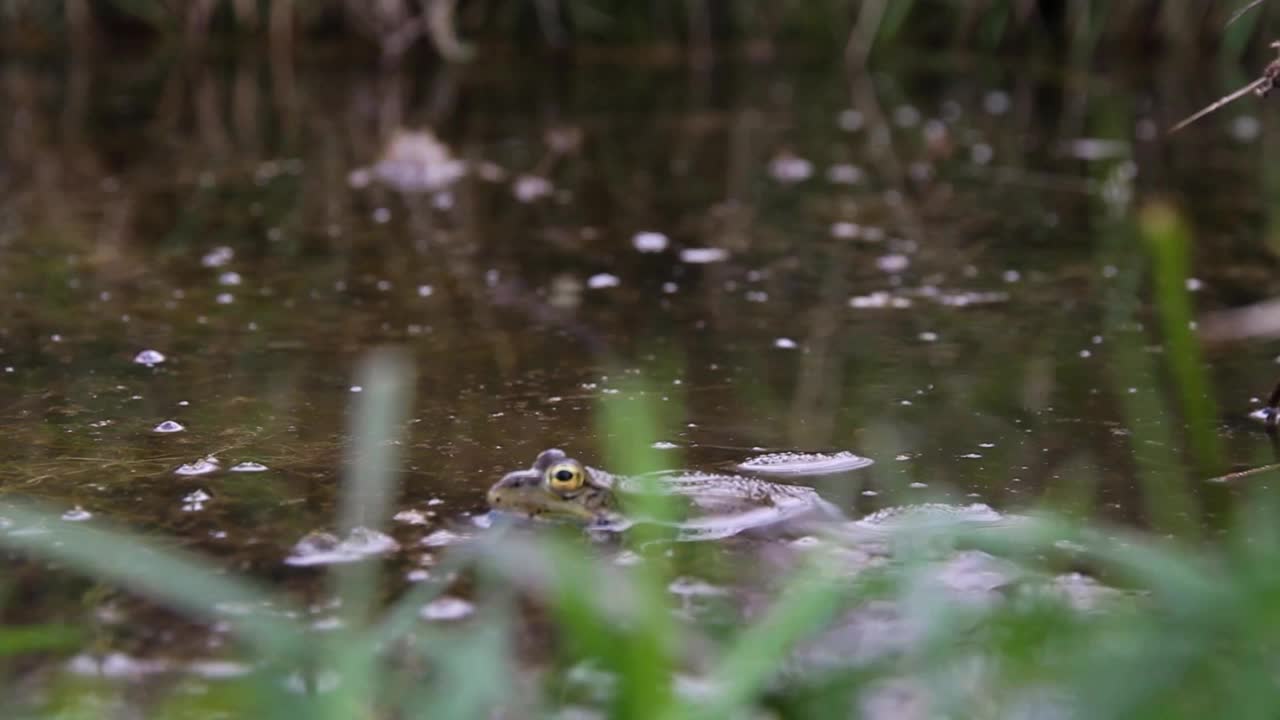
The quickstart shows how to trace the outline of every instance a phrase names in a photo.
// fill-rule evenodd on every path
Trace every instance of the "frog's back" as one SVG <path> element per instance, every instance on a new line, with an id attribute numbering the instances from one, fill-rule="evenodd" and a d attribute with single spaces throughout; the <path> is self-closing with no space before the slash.
<path id="1" fill-rule="evenodd" d="M 662 494 L 678 497 L 684 506 L 685 517 L 678 521 L 681 539 L 706 540 L 731 536 L 749 529 L 805 520 L 835 520 L 844 518 L 838 508 L 822 498 L 813 488 L 772 482 L 742 475 L 681 471 L 665 471 L 631 478 L 621 478 L 619 488 L 623 493 L 634 494 L 655 490 Z"/>

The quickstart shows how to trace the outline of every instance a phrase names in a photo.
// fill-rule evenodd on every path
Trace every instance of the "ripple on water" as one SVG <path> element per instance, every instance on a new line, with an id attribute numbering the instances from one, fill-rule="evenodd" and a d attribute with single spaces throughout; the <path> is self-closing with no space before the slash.
<path id="1" fill-rule="evenodd" d="M 294 547 L 292 552 L 284 561 L 287 565 L 298 566 L 306 566 L 345 563 L 358 561 L 368 557 L 394 551 L 399 547 L 395 540 L 384 533 L 364 527 L 357 527 L 352 529 L 347 538 L 340 540 L 333 534 L 322 532 L 312 532 L 303 537 Z"/>
<path id="2" fill-rule="evenodd" d="M 793 452 L 769 453 L 753 457 L 736 465 L 738 470 L 761 474 L 788 476 L 796 476 L 845 472 L 862 468 L 873 464 L 874 460 L 846 451 L 826 453 L 801 453 Z"/>

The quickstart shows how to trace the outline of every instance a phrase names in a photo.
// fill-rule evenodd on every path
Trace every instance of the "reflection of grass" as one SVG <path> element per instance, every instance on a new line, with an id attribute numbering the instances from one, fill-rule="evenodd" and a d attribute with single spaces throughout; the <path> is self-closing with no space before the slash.
<path id="1" fill-rule="evenodd" d="M 62 565 L 229 628 L 253 672 L 239 679 L 214 681 L 203 695 L 174 690 L 152 706 L 156 716 L 176 717 L 220 709 L 235 715 L 270 718 L 423 717 L 486 717 L 501 709 L 520 717 L 556 714 L 564 705 L 597 706 L 611 717 L 711 718 L 748 716 L 751 708 L 768 706 L 788 717 L 842 717 L 893 687 L 927 697 L 937 715 L 1001 718 L 1055 704 L 1080 717 L 1263 717 L 1274 707 L 1273 649 L 1280 633 L 1280 545 L 1274 500 L 1261 491 L 1218 547 L 1207 547 L 1043 519 L 995 532 L 979 531 L 951 538 L 1019 563 L 1030 579 L 1010 587 L 999 602 L 968 603 L 938 591 L 926 548 L 946 540 L 900 543 L 893 563 L 849 576 L 839 554 L 799 554 L 748 623 L 715 617 L 715 632 L 677 616 L 668 588 L 681 565 L 661 536 L 631 538 L 637 564 L 610 564 L 575 531 L 495 529 L 445 553 L 429 579 L 386 604 L 376 562 L 342 566 L 331 575 L 343 624 L 326 632 L 310 631 L 298 618 L 307 615 L 289 599 L 229 574 L 207 561 L 95 525 L 66 524 L 31 507 L 6 507 L 2 514 L 19 527 L 43 527 L 46 532 L 0 534 L 5 546 Z M 338 528 L 385 525 L 395 498 L 399 440 L 413 382 L 405 360 L 382 352 L 363 365 Z M 900 655 L 841 665 L 860 648 L 850 644 L 823 662 L 797 651 L 835 618 L 872 598 L 888 601 L 917 639 Z M 651 394 L 624 387 L 599 408 L 610 467 L 639 471 L 655 466 L 649 445 L 672 420 Z M 1037 581 L 1064 559 L 1134 593 L 1113 597 L 1097 612 L 1082 615 Z M 81 640 L 75 629 L 58 624 L 0 627 L 0 656 L 73 649 Z M 422 622 L 418 609 L 450 590 L 455 573 L 461 573 L 477 608 L 470 618 L 451 624 Z M 46 698 L 44 710 L 94 707 L 125 690 L 68 679 Z M 1155 478 L 1177 467 L 1173 442 L 1165 442 L 1145 470 Z M 1186 310 L 1168 278 L 1157 283 L 1165 316 Z M 541 636 L 554 641 L 535 650 L 532 665 L 517 658 Z M 525 628 L 531 609 L 550 618 L 550 627 Z M 1119 382 L 1151 384 L 1149 377 L 1119 369 Z M 1181 477 L 1146 489 L 1178 495 Z M 1177 266 L 1177 259 L 1156 259 L 1157 274 Z M 1166 231 L 1169 223 L 1152 225 L 1147 214 L 1147 233 Z M 9 703 L 18 696 L 16 687 L 0 687 Z M 1173 377 L 1186 393 L 1184 369 Z"/>

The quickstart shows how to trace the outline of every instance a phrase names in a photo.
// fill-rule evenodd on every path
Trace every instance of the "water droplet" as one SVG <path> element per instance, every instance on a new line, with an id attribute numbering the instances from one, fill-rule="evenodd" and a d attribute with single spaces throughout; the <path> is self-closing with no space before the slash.
<path id="1" fill-rule="evenodd" d="M 153 428 L 153 432 L 164 434 L 181 432 L 185 430 L 185 427 L 176 421 L 166 420 Z"/>
<path id="2" fill-rule="evenodd" d="M 150 349 L 146 349 L 139 352 L 134 359 L 134 363 L 150 367 L 166 362 L 166 356 L 162 353 L 158 351 Z"/>

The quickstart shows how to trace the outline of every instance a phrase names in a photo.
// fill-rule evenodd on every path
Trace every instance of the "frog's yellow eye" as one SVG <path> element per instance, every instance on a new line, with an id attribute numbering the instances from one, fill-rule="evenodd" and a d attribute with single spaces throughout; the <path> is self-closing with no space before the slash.
<path id="1" fill-rule="evenodd" d="M 559 463 L 549 468 L 546 472 L 546 479 L 550 487 L 554 490 L 562 492 L 570 492 L 581 488 L 585 479 L 582 467 L 575 463 Z"/>

